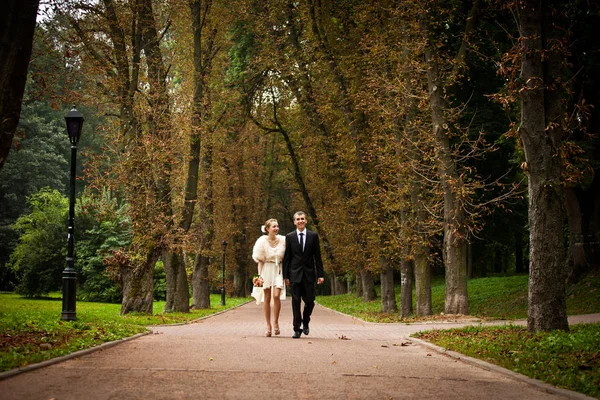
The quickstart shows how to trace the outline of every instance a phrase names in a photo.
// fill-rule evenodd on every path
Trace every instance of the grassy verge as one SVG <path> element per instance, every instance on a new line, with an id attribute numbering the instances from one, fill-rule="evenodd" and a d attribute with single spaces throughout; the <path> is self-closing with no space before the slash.
<path id="1" fill-rule="evenodd" d="M 550 384 L 600 398 L 600 324 L 579 324 L 571 327 L 570 332 L 557 332 L 529 333 L 526 328 L 512 325 L 501 327 L 472 327 L 450 330 L 421 332 L 415 336 L 450 350 L 489 362 Z"/>
<path id="2" fill-rule="evenodd" d="M 506 277 L 497 277 L 473 279 L 468 282 L 468 290 L 470 315 L 486 319 L 505 319 L 510 320 L 527 318 L 528 277 L 524 275 Z M 319 296 L 316 302 L 329 308 L 372 322 L 413 322 L 419 320 L 414 317 L 406 319 L 401 319 L 398 313 L 390 314 L 382 313 L 380 299 L 368 302 L 364 302 L 352 294 L 331 296 Z M 567 306 L 569 315 L 575 315 L 593 313 L 600 313 L 600 273 L 588 277 L 567 290 Z M 437 278 L 432 281 L 432 307 L 434 315 L 440 315 L 444 309 L 445 285 L 443 279 Z M 397 286 L 396 291 L 398 305 L 400 305 L 400 290 Z"/>
<path id="3" fill-rule="evenodd" d="M 574 325 L 570 332 L 528 333 L 526 328 L 514 326 L 500 327 L 476 327 L 420 333 L 415 335 L 445 348 L 507 368 L 535 379 L 600 398 L 600 324 Z M 470 315 L 484 319 L 504 319 L 508 320 L 525 319 L 527 315 L 527 304 L 528 280 L 527 276 L 472 279 L 468 285 Z M 316 300 L 322 305 L 371 322 L 412 322 L 432 318 L 442 318 L 445 286 L 443 280 L 437 279 L 432 282 L 432 306 L 435 316 L 419 319 L 415 317 L 401 319 L 398 314 L 380 313 L 380 300 L 365 302 L 351 294 L 335 296 L 321 296 Z M 567 289 L 567 307 L 569 315 L 600 313 L 600 274 L 594 274 Z M 397 302 L 399 306 L 399 287 Z"/>
<path id="4" fill-rule="evenodd" d="M 146 331 L 146 326 L 187 322 L 233 307 L 249 300 L 244 298 L 228 298 L 225 307 L 220 305 L 220 295 L 211 295 L 212 308 L 205 310 L 193 310 L 189 313 L 155 313 L 154 315 L 132 314 L 120 316 L 120 304 L 77 302 L 77 321 L 60 321 L 62 306 L 61 297 L 41 299 L 26 299 L 14 294 L 0 294 L 0 372 L 39 362 L 111 341 L 128 337 Z M 165 302 L 154 302 L 154 310 L 163 310 Z"/>

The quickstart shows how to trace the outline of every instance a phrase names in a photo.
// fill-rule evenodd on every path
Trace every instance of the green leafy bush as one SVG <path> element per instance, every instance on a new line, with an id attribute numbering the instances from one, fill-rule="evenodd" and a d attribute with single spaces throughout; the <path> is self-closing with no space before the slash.
<path id="1" fill-rule="evenodd" d="M 40 296 L 61 288 L 62 280 L 62 271 L 65 267 L 66 247 L 67 243 L 66 238 L 68 206 L 68 199 L 55 190 L 44 188 L 35 194 L 28 196 L 27 200 L 31 208 L 31 212 L 18 218 L 13 228 L 20 233 L 19 242 L 10 257 L 9 266 L 14 272 L 18 280 L 16 291 L 21 294 L 30 297 Z"/>
<path id="2" fill-rule="evenodd" d="M 106 267 L 104 259 L 114 251 L 120 249 L 129 247 L 131 240 L 131 225 L 126 211 L 126 206 L 119 203 L 107 189 L 100 194 L 93 196 L 86 192 L 81 196 L 76 213 L 84 230 L 81 236 L 76 242 L 78 280 L 80 287 L 78 298 L 91 301 L 120 302 L 122 295 L 121 287 L 115 281 Z"/>
<path id="3" fill-rule="evenodd" d="M 14 271 L 17 282 L 17 292 L 28 297 L 38 297 L 60 289 L 62 285 L 62 272 L 66 265 L 66 238 L 68 215 L 68 199 L 55 190 L 44 189 L 27 198 L 32 211 L 18 219 L 13 228 L 20 234 L 18 245 L 11 256 L 9 266 Z M 129 247 L 131 240 L 130 222 L 125 209 L 108 190 L 95 195 L 85 192 L 76 201 L 75 238 L 75 254 L 78 285 L 77 294 L 78 298 L 92 301 L 121 302 L 121 288 L 112 278 L 103 260 L 115 250 Z"/>

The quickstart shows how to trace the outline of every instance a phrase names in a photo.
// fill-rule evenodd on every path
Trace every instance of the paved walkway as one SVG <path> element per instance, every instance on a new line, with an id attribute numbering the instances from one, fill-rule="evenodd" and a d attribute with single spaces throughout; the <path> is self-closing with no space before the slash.
<path id="1" fill-rule="evenodd" d="M 456 323 L 442 323 L 413 325 L 366 323 L 318 306 L 314 310 L 310 335 L 292 340 L 291 306 L 289 300 L 283 303 L 281 319 L 282 336 L 265 337 L 262 308 L 252 303 L 221 314 L 186 325 L 153 327 L 150 334 L 84 355 L 0 380 L 0 399 L 58 399 L 334 399 L 561 399 L 568 398 L 581 399 L 585 396 L 551 387 L 475 360 L 449 356 L 408 337 L 411 333 L 426 329 L 448 328 L 465 325 Z M 598 315 L 577 318 L 571 322 L 600 320 Z"/>

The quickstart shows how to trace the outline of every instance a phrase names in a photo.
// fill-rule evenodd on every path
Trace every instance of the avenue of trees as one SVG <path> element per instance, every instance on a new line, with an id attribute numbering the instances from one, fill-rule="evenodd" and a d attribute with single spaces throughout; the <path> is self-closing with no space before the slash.
<path id="1" fill-rule="evenodd" d="M 31 61 L 24 96 L 17 96 L 19 80 L 2 78 L 2 118 L 0 168 L 0 285 L 34 297 L 59 288 L 64 265 L 68 150 L 62 118 L 72 103 L 85 115 L 76 224 L 77 270 L 82 297 L 121 302 L 123 312 L 152 312 L 152 299 L 164 295 L 168 312 L 210 307 L 209 294 L 220 284 L 221 256 L 226 250 L 227 293 L 246 297 L 256 267 L 249 256 L 264 219 L 278 218 L 283 233 L 292 230 L 292 213 L 302 209 L 321 238 L 329 294 L 353 292 L 365 301 L 375 300 L 379 284 L 382 312 L 431 315 L 431 276 L 446 277 L 445 314 L 468 314 L 467 279 L 492 274 L 529 273 L 529 330 L 567 329 L 566 286 L 599 267 L 600 217 L 599 140 L 600 114 L 600 38 L 594 32 L 600 20 L 599 6 L 586 1 L 474 0 L 361 1 L 143 0 L 52 0 L 44 3 L 33 40 L 23 33 L 19 40 L 32 45 L 31 57 L 23 51 L 2 68 Z M 400 304 L 396 304 L 396 282 L 401 288 Z"/>

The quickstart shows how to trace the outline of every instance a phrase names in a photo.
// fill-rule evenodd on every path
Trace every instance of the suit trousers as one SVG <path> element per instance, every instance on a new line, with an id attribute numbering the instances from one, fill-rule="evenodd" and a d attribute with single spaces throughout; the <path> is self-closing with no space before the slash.
<path id="1" fill-rule="evenodd" d="M 291 283 L 290 286 L 292 297 L 293 323 L 293 328 L 296 332 L 301 330 L 301 324 L 306 328 L 309 326 L 310 318 L 315 305 L 315 283 L 307 281 L 306 277 L 303 277 L 302 281 L 297 283 Z M 304 308 L 301 312 L 301 301 L 304 301 Z"/>

